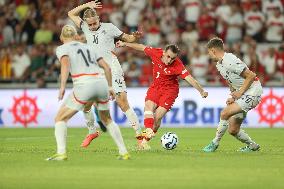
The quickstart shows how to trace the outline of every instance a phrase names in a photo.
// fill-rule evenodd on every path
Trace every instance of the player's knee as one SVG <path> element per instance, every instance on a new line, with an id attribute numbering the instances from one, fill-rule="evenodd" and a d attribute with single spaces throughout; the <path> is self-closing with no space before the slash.
<path id="1" fill-rule="evenodd" d="M 234 136 L 238 134 L 239 130 L 239 128 L 229 127 L 228 131 L 230 135 L 233 135 Z"/>
<path id="2" fill-rule="evenodd" d="M 66 117 L 66 116 L 61 115 L 57 115 L 55 118 L 55 122 L 65 121 L 69 121 L 68 120 Z"/>
<path id="3" fill-rule="evenodd" d="M 220 115 L 221 120 L 228 120 L 229 119 L 229 115 L 227 111 L 225 110 L 223 110 Z"/>

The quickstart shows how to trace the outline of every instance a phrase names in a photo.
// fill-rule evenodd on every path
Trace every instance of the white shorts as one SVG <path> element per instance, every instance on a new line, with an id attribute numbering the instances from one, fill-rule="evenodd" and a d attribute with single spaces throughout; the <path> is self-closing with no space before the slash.
<path id="1" fill-rule="evenodd" d="M 78 110 L 79 111 L 83 109 L 87 103 L 91 102 L 92 103 L 96 103 L 97 105 L 97 109 L 100 110 L 109 110 L 109 105 L 108 100 L 109 102 L 109 96 L 108 85 L 106 79 L 100 79 L 94 82 L 81 83 L 77 84 L 74 85 L 72 93 L 67 97 L 63 104 L 67 107 L 74 110 Z"/>
<path id="2" fill-rule="evenodd" d="M 244 112 L 248 112 L 250 110 L 254 108 L 259 104 L 261 100 L 261 96 L 254 96 L 245 94 L 240 97 L 240 98 L 235 101 L 241 108 Z"/>
<path id="3" fill-rule="evenodd" d="M 104 58 L 109 64 L 111 68 L 112 74 L 112 86 L 114 90 L 115 93 L 118 94 L 116 93 L 126 92 L 126 84 L 124 78 L 124 74 L 120 64 L 116 56 L 114 55 L 113 54 L 111 58 Z"/>

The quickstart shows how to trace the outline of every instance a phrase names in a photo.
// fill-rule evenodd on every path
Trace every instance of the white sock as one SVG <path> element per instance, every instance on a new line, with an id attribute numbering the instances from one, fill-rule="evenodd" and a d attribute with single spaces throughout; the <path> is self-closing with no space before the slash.
<path id="1" fill-rule="evenodd" d="M 234 137 L 243 143 L 245 143 L 249 145 L 252 143 L 255 143 L 244 130 L 241 130 L 237 133 L 239 134 L 234 135 L 236 136 Z"/>
<path id="2" fill-rule="evenodd" d="M 127 153 L 127 150 L 124 143 L 120 130 L 117 124 L 113 122 L 111 122 L 111 123 L 107 125 L 107 128 L 111 136 L 115 142 L 116 144 L 119 149 L 119 154 L 123 155 Z"/>
<path id="3" fill-rule="evenodd" d="M 229 124 L 228 121 L 229 120 L 220 120 L 217 130 L 215 138 L 213 139 L 213 143 L 217 145 L 218 145 L 221 139 L 225 133 L 227 129 Z"/>
<path id="4" fill-rule="evenodd" d="M 134 130 L 135 130 L 136 134 L 140 134 L 141 133 L 141 129 L 138 118 L 135 112 L 131 107 L 130 109 L 128 109 L 125 113 L 126 116 Z"/>
<path id="5" fill-rule="evenodd" d="M 60 121 L 55 123 L 55 134 L 57 145 L 57 152 L 58 154 L 62 154 L 66 153 L 66 143 L 67 131 L 67 127 L 66 122 L 62 121 Z"/>
<path id="6" fill-rule="evenodd" d="M 92 108 L 87 112 L 83 111 L 84 116 L 86 121 L 86 124 L 88 128 L 89 132 L 89 134 L 93 134 L 96 133 L 96 129 L 94 123 L 94 114 L 92 110 Z"/>

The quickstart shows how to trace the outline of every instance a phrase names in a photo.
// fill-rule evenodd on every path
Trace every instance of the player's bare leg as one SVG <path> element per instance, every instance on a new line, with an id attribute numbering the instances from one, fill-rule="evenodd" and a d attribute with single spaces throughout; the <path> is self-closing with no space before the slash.
<path id="1" fill-rule="evenodd" d="M 89 132 L 88 134 L 83 141 L 81 145 L 81 147 L 87 148 L 89 145 L 92 141 L 93 140 L 99 136 L 99 132 L 96 129 L 94 122 L 94 114 L 92 108 L 93 102 L 90 102 L 85 105 L 83 112 Z"/>
<path id="2" fill-rule="evenodd" d="M 244 130 L 240 129 L 242 123 L 245 117 L 246 116 L 242 113 L 236 115 L 231 117 L 229 120 L 229 127 L 228 132 L 238 140 L 242 142 L 243 143 L 247 144 L 247 146 L 243 148 L 240 149 L 240 151 L 244 152 L 255 151 L 259 150 L 260 146 L 252 140 L 249 136 Z"/>
<path id="3" fill-rule="evenodd" d="M 105 126 L 106 124 L 107 128 L 107 131 L 108 129 L 109 133 L 115 142 L 119 150 L 119 159 L 126 160 L 130 158 L 130 157 L 125 146 L 121 133 L 119 127 L 111 118 L 109 110 L 99 110 L 98 112 L 101 119 Z"/>
<path id="4" fill-rule="evenodd" d="M 55 119 L 55 135 L 57 146 L 57 153 L 54 155 L 46 159 L 46 160 L 50 161 L 51 160 L 67 160 L 66 147 L 67 128 L 66 122 L 74 115 L 77 113 L 77 110 L 74 110 L 69 108 L 64 105 L 59 109 L 59 110 Z"/>
<path id="5" fill-rule="evenodd" d="M 153 131 L 156 133 L 158 130 L 161 124 L 162 119 L 166 114 L 168 111 L 166 108 L 160 106 L 156 109 L 155 114 L 155 125 Z"/>
<path id="6" fill-rule="evenodd" d="M 115 99 L 116 97 L 116 102 L 122 111 L 124 112 L 132 127 L 135 131 L 137 137 L 138 135 L 138 138 L 141 134 L 142 133 L 138 118 L 135 112 L 129 105 L 129 103 L 127 97 L 127 93 L 125 92 L 119 92 L 121 93 L 117 93 Z"/>
<path id="7" fill-rule="evenodd" d="M 204 152 L 214 152 L 218 147 L 221 139 L 225 133 L 229 125 L 229 118 L 234 115 L 242 112 L 242 110 L 238 104 L 237 103 L 233 103 L 228 105 L 224 108 L 221 113 L 220 119 L 216 133 L 216 135 L 212 142 L 205 147 L 203 149 Z"/>

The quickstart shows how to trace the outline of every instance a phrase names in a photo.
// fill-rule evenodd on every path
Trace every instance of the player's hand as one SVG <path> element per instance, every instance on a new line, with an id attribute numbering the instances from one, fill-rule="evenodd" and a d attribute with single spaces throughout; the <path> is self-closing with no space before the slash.
<path id="1" fill-rule="evenodd" d="M 208 92 L 204 91 L 203 91 L 199 94 L 201 94 L 202 98 L 206 98 L 208 96 Z"/>
<path id="2" fill-rule="evenodd" d="M 243 94 L 239 91 L 235 91 L 230 94 L 234 99 L 239 99 L 242 95 Z"/>
<path id="3" fill-rule="evenodd" d="M 125 45 L 125 43 L 124 42 L 119 40 L 119 41 L 116 42 L 116 46 L 117 48 L 122 47 L 126 46 Z"/>
<path id="4" fill-rule="evenodd" d="M 234 103 L 235 99 L 233 98 L 228 98 L 226 102 L 227 105 L 229 105 L 233 103 Z"/>
<path id="5" fill-rule="evenodd" d="M 102 8 L 102 6 L 101 2 L 98 2 L 98 0 L 94 0 L 96 1 L 92 1 L 88 3 L 88 5 L 89 7 L 94 9 L 98 8 Z"/>
<path id="6" fill-rule="evenodd" d="M 115 93 L 112 87 L 109 87 L 109 90 L 110 100 L 114 100 L 115 98 Z"/>
<path id="7" fill-rule="evenodd" d="M 59 101 L 63 99 L 65 92 L 65 88 L 60 88 L 58 98 Z"/>
<path id="8" fill-rule="evenodd" d="M 136 40 L 141 38 L 142 34 L 142 32 L 136 31 L 131 33 L 136 39 Z"/>

